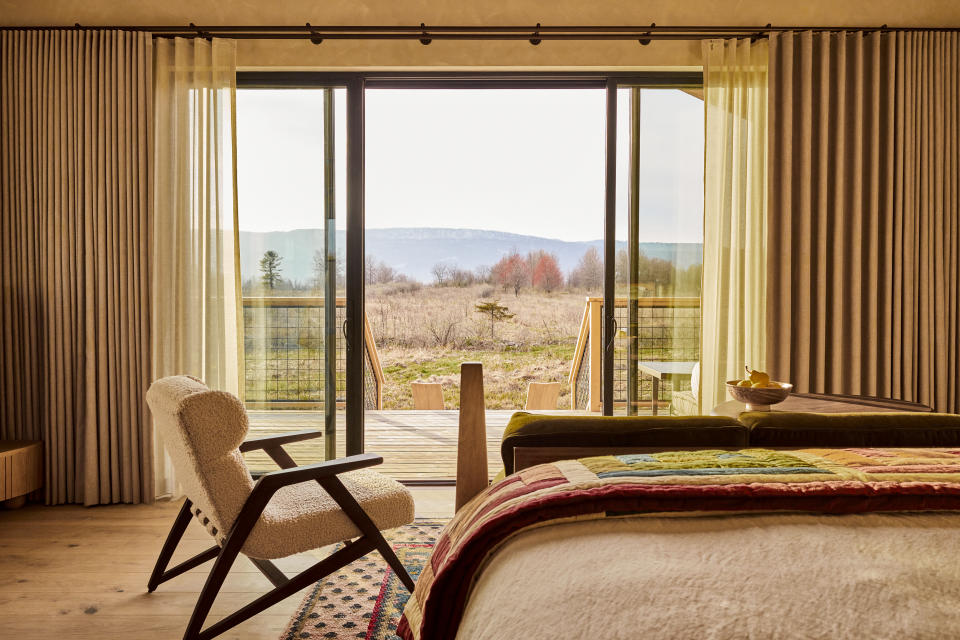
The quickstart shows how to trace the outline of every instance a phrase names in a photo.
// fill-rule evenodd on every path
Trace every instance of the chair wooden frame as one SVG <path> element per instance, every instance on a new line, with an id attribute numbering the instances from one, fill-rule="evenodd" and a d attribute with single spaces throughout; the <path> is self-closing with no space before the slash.
<path id="1" fill-rule="evenodd" d="M 411 387 L 414 405 L 414 410 L 445 410 L 442 386 L 440 383 L 411 382 Z"/>
<path id="2" fill-rule="evenodd" d="M 216 560 L 201 591 L 184 635 L 184 640 L 206 640 L 217 636 L 300 590 L 372 551 L 378 550 L 407 589 L 413 592 L 414 582 L 378 528 L 337 476 L 346 472 L 383 463 L 382 457 L 371 454 L 362 454 L 310 465 L 298 466 L 283 448 L 283 444 L 323 436 L 317 429 L 251 439 L 240 445 L 240 452 L 263 449 L 281 468 L 258 479 L 222 545 L 216 545 L 169 569 L 168 564 L 184 533 L 192 516 L 190 499 L 186 499 L 164 543 L 148 583 L 148 591 L 153 592 L 161 584 L 212 559 Z M 273 495 L 282 487 L 309 481 L 317 481 L 337 503 L 359 530 L 362 535 L 292 578 L 288 577 L 270 561 L 251 558 L 252 563 L 274 584 L 274 589 L 210 626 L 203 628 L 213 603 L 244 544 Z"/>

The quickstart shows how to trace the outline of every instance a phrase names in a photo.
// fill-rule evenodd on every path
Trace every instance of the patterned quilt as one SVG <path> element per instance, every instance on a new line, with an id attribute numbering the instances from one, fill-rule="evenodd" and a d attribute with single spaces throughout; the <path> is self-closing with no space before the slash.
<path id="1" fill-rule="evenodd" d="M 476 573 L 488 556 L 509 537 L 530 528 L 567 521 L 683 511 L 716 512 L 798 511 L 835 514 L 868 512 L 960 510 L 960 449 L 810 449 L 787 451 L 749 449 L 738 451 L 692 451 L 595 457 L 545 464 L 525 469 L 487 488 L 459 511 L 440 536 L 429 563 L 424 567 L 396 632 L 405 640 L 449 640 L 454 638 Z"/>

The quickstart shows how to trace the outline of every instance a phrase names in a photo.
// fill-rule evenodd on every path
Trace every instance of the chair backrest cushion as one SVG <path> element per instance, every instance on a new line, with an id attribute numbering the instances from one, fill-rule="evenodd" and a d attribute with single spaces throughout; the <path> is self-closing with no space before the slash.
<path id="1" fill-rule="evenodd" d="M 224 539 L 255 484 L 238 448 L 248 431 L 248 421 L 244 407 L 236 397 L 226 392 L 211 390 L 198 379 L 187 376 L 171 376 L 154 381 L 146 395 L 160 437 L 170 456 L 176 473 L 186 495 L 194 503 L 194 512 L 211 533 L 219 539 Z"/>

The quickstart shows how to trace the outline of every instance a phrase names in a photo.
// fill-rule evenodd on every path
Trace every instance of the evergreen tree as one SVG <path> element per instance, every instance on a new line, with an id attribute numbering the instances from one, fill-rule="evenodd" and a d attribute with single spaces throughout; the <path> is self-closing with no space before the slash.
<path id="1" fill-rule="evenodd" d="M 480 303 L 475 305 L 477 312 L 485 314 L 490 318 L 491 334 L 491 339 L 495 341 L 495 336 L 494 332 L 495 322 L 513 318 L 514 314 L 508 313 L 508 307 L 499 304 L 498 299 L 491 302 Z"/>
<path id="2" fill-rule="evenodd" d="M 259 263 L 259 267 L 261 272 L 261 282 L 267 289 L 274 290 L 281 281 L 281 276 L 282 270 L 280 265 L 283 259 L 276 251 L 268 250 L 264 254 Z"/>

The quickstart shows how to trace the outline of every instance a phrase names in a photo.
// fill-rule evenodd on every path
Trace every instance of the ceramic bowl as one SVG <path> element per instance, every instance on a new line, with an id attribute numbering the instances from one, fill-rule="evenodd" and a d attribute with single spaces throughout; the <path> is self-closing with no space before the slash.
<path id="1" fill-rule="evenodd" d="M 758 388 L 737 386 L 737 380 L 725 382 L 729 393 L 735 400 L 745 403 L 747 411 L 769 411 L 771 405 L 783 402 L 789 395 L 793 388 L 793 384 L 773 381 L 781 387 L 777 388 Z"/>

